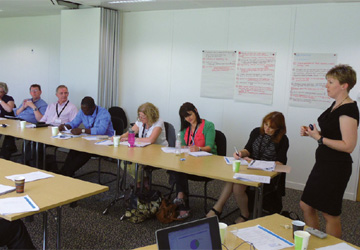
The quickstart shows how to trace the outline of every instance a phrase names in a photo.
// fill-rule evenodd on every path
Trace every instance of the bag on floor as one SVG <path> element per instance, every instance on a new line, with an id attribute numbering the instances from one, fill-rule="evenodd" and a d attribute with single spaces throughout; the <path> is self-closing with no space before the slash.
<path id="1" fill-rule="evenodd" d="M 160 191 L 151 190 L 149 191 L 145 191 L 142 193 L 135 193 L 137 194 L 132 193 L 126 200 L 127 207 L 124 218 L 128 220 L 133 223 L 139 223 L 144 221 L 147 219 L 154 217 L 159 209 L 162 200 Z"/>
<path id="2" fill-rule="evenodd" d="M 166 199 L 163 199 L 160 206 L 159 210 L 156 214 L 157 219 L 162 223 L 167 224 L 180 219 L 177 218 L 178 214 L 177 209 L 177 205 L 173 204 L 173 203 Z"/>

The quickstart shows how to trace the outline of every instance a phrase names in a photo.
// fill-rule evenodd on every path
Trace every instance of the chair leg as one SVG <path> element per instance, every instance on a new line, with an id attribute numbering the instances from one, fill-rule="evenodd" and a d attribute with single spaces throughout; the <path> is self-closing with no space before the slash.
<path id="1" fill-rule="evenodd" d="M 101 184 L 101 157 L 99 157 L 98 168 L 98 183 Z"/>
<path id="2" fill-rule="evenodd" d="M 175 184 L 174 182 L 171 186 L 171 187 L 168 197 L 168 199 L 169 201 L 174 190 Z"/>
<path id="3" fill-rule="evenodd" d="M 207 183 L 205 180 L 204 187 L 204 211 L 206 215 L 207 212 Z"/>

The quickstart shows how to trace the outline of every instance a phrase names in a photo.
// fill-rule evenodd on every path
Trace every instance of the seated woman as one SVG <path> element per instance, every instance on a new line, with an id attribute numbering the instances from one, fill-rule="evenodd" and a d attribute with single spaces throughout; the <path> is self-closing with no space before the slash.
<path id="1" fill-rule="evenodd" d="M 217 153 L 216 149 L 215 140 L 215 131 L 214 124 L 204 119 L 201 119 L 197 110 L 192 103 L 186 102 L 180 107 L 179 114 L 181 122 L 181 138 L 182 146 L 189 146 L 190 152 L 199 151 L 206 151 L 215 154 Z M 178 219 L 184 219 L 188 217 L 190 209 L 188 199 L 189 190 L 188 185 L 188 175 L 184 173 L 169 171 L 170 175 L 170 182 L 175 182 L 176 186 L 176 197 L 173 202 L 178 205 L 179 211 Z"/>
<path id="2" fill-rule="evenodd" d="M 165 146 L 169 146 L 166 138 L 165 128 L 163 120 L 159 118 L 159 112 L 158 108 L 151 103 L 147 102 L 139 106 L 137 111 L 138 113 L 138 119 L 135 123 L 132 129 L 139 138 L 136 138 L 136 141 L 141 142 L 145 142 L 153 144 L 157 144 Z M 120 141 L 128 141 L 128 131 L 120 136 Z M 147 180 L 143 183 L 147 187 L 148 185 Z"/>
<path id="3" fill-rule="evenodd" d="M 256 128 L 251 132 L 250 137 L 244 149 L 233 155 L 235 159 L 243 158 L 246 160 L 255 160 L 276 161 L 276 164 L 286 164 L 287 160 L 287 153 L 289 146 L 289 142 L 286 133 L 285 119 L 282 113 L 274 111 L 266 115 L 263 119 L 261 127 Z M 242 184 L 229 183 L 225 184 L 219 199 L 212 209 L 208 212 L 207 217 L 210 217 L 215 215 L 220 216 L 224 206 L 229 197 L 233 193 L 240 210 L 241 214 L 235 221 L 235 223 L 239 223 L 248 220 L 249 215 L 248 202 L 248 197 L 246 193 L 247 186 Z M 285 192 L 285 186 L 283 185 L 283 190 L 280 191 Z"/>

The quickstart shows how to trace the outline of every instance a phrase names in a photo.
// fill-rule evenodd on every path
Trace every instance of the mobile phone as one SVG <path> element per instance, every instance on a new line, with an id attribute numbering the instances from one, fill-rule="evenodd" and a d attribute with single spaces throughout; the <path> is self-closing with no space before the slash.
<path id="1" fill-rule="evenodd" d="M 315 127 L 311 124 L 309 124 L 309 127 L 312 131 L 314 128 Z"/>

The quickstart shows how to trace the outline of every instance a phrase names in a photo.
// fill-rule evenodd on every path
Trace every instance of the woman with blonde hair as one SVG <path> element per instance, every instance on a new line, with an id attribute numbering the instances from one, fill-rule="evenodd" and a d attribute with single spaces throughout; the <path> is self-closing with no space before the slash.
<path id="1" fill-rule="evenodd" d="M 275 111 L 265 115 L 262 121 L 261 127 L 256 128 L 251 132 L 250 137 L 244 149 L 234 153 L 233 155 L 235 159 L 255 160 L 274 161 L 278 164 L 286 164 L 287 160 L 287 153 L 289 146 L 289 142 L 286 133 L 285 119 L 282 113 Z M 227 182 L 224 187 L 220 196 L 217 202 L 212 209 L 208 212 L 207 217 L 217 215 L 219 218 L 226 202 L 232 193 L 233 193 L 240 210 L 240 216 L 235 221 L 235 223 L 239 223 L 248 220 L 249 216 L 248 197 L 246 192 L 247 186 L 242 184 L 238 184 Z M 280 195 L 284 195 L 285 191 L 285 178 L 280 176 L 275 178 L 282 178 L 280 181 L 281 186 Z"/>

